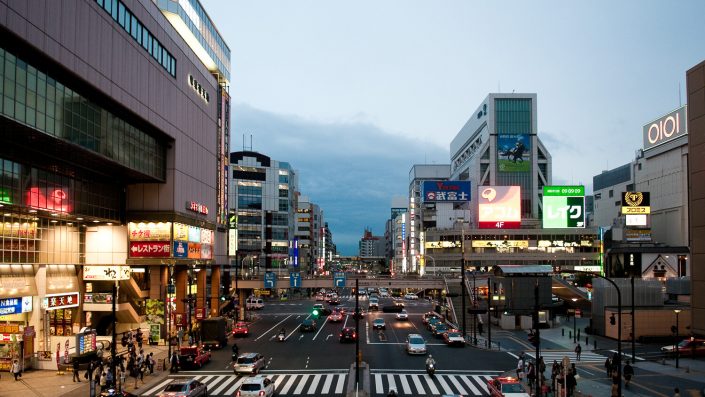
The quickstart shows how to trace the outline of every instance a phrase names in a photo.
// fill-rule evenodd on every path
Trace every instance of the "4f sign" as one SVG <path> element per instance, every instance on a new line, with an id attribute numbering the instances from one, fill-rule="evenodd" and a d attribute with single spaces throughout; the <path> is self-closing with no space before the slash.
<path id="1" fill-rule="evenodd" d="M 644 139 L 644 151 L 667 142 L 687 133 L 686 111 L 686 107 L 684 106 L 648 124 L 643 127 Z"/>

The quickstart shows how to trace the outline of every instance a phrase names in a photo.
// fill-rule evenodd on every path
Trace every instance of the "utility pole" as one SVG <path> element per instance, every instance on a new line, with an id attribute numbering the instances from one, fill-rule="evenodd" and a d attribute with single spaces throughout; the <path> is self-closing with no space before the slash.
<path id="1" fill-rule="evenodd" d="M 466 296 L 465 273 L 465 252 L 464 223 L 461 223 L 461 252 L 462 256 L 461 261 L 461 293 L 462 301 L 461 309 L 462 315 L 462 327 L 463 337 L 466 338 L 467 337 L 466 326 Z"/>
<path id="2" fill-rule="evenodd" d="M 491 319 L 491 303 L 493 295 L 492 294 L 491 278 L 492 277 L 488 276 L 487 281 L 488 288 L 487 311 L 487 324 L 488 342 L 488 346 L 490 350 L 492 350 L 491 331 L 492 320 Z"/>
<path id="3" fill-rule="evenodd" d="M 541 379 L 539 373 L 540 346 L 539 316 L 539 280 L 537 277 L 534 290 L 534 302 L 535 306 L 534 310 L 533 317 L 534 332 L 536 340 L 536 346 L 535 359 L 536 357 L 534 368 L 536 376 L 536 396 L 540 396 L 541 384 Z"/>
<path id="4" fill-rule="evenodd" d="M 635 340 L 636 336 L 635 329 L 635 293 L 634 276 L 632 273 L 631 282 L 631 337 L 632 363 L 636 365 L 635 346 Z"/>

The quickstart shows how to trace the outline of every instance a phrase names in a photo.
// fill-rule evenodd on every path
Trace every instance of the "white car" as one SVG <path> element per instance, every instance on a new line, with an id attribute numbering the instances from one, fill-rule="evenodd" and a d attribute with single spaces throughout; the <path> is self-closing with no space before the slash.
<path id="1" fill-rule="evenodd" d="M 404 297 L 404 299 L 411 300 L 417 300 L 418 298 L 419 297 L 415 294 L 411 293 L 407 293 Z"/>
<path id="2" fill-rule="evenodd" d="M 407 337 L 406 346 L 406 350 L 408 354 L 418 354 L 425 355 L 427 352 L 425 340 L 423 338 L 420 334 L 411 334 Z"/>
<path id="3" fill-rule="evenodd" d="M 275 383 L 271 380 L 264 376 L 259 375 L 251 378 L 246 378 L 235 394 L 236 397 L 261 396 L 269 397 L 274 396 L 275 390 Z"/>
<path id="4" fill-rule="evenodd" d="M 408 320 L 408 314 L 406 310 L 402 310 L 402 311 L 396 314 L 396 320 L 400 320 L 403 321 Z"/>

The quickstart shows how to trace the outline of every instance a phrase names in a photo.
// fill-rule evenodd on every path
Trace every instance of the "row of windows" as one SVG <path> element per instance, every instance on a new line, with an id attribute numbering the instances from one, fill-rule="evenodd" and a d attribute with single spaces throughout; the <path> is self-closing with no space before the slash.
<path id="1" fill-rule="evenodd" d="M 238 196 L 238 209 L 262 209 L 262 196 Z"/>
<path id="2" fill-rule="evenodd" d="M 28 64 L 0 47 L 0 113 L 10 118 L 58 138 L 80 146 L 109 158 L 124 166 L 159 179 L 164 179 L 165 169 L 165 147 L 154 138 L 82 96 L 45 73 Z"/>
<path id="3" fill-rule="evenodd" d="M 288 212 L 289 208 L 289 204 L 288 200 L 280 200 L 279 203 L 279 211 L 284 212 Z"/>
<path id="4" fill-rule="evenodd" d="M 262 196 L 262 187 L 260 186 L 248 186 L 238 185 L 238 190 L 237 194 L 240 195 Z"/>
<path id="5" fill-rule="evenodd" d="M 126 6 L 119 0 L 96 0 L 97 4 L 103 8 L 111 17 L 167 71 L 172 77 L 176 77 L 176 60 L 163 46 L 142 24 Z"/>

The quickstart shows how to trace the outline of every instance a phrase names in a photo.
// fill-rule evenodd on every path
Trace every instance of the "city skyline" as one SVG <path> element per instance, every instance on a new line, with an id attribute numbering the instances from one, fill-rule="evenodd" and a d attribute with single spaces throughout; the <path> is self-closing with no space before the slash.
<path id="1" fill-rule="evenodd" d="M 204 5 L 232 50 L 233 128 L 231 150 L 242 150 L 243 134 L 248 146 L 253 135 L 253 149 L 291 164 L 301 174 L 301 191 L 323 207 L 336 243 L 343 254 L 355 254 L 365 226 L 382 235 L 392 197 L 408 193 L 408 171 L 413 164 L 449 163 L 449 144 L 488 92 L 538 93 L 538 134 L 553 156 L 554 184 L 584 184 L 590 193 L 593 176 L 631 161 L 642 142 L 642 125 L 685 104 L 685 71 L 700 61 L 705 44 L 690 37 L 701 37 L 705 30 L 695 19 L 702 5 L 693 1 L 662 6 L 659 2 L 643 2 L 572 4 L 542 2 L 537 5 L 513 2 L 506 7 L 452 1 L 441 6 L 417 2 L 331 4 L 308 1 L 285 4 L 235 2 L 224 4 L 206 0 Z M 344 178 L 339 184 L 329 179 L 347 173 L 366 175 L 365 179 Z M 344 137 L 348 150 L 338 151 L 339 136 L 358 134 Z M 296 124 L 295 130 L 272 130 L 273 125 L 293 127 L 288 122 Z M 340 161 L 347 156 L 366 160 L 362 163 Z M 332 192 L 349 193 L 331 201 Z M 384 196 L 370 186 L 385 186 Z M 363 190 L 369 198 L 355 199 Z M 313 144 L 297 137 L 318 140 Z M 374 177 L 370 170 L 383 170 Z"/>

